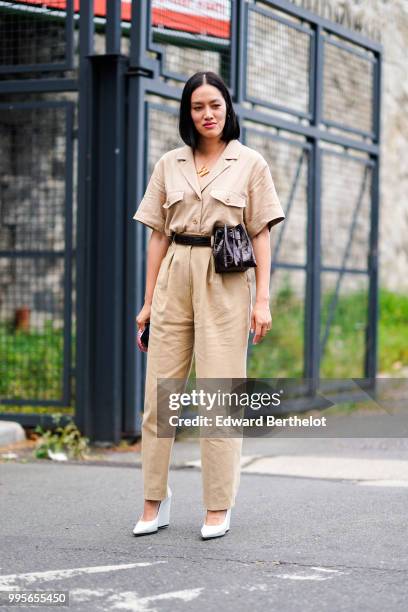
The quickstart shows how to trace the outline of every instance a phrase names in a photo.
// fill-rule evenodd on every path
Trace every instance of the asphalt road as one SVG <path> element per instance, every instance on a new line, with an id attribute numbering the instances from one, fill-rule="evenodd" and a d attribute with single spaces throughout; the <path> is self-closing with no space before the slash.
<path id="1" fill-rule="evenodd" d="M 349 480 L 242 473 L 240 490 L 231 519 L 231 529 L 224 537 L 206 541 L 201 540 L 200 529 L 204 515 L 201 496 L 201 472 L 194 468 L 171 469 L 170 475 L 173 497 L 171 525 L 157 534 L 136 538 L 131 531 L 141 509 L 142 489 L 141 469 L 117 464 L 110 465 L 60 464 L 43 461 L 36 463 L 4 463 L 0 465 L 1 537 L 0 590 L 69 590 L 71 611 L 127 610 L 141 612 L 223 610 L 256 612 L 265 610 L 314 612 L 331 611 L 406 611 L 408 606 L 408 571 L 407 530 L 408 488 L 399 486 L 361 486 Z M 2 609 L 24 609 L 5 605 Z"/>

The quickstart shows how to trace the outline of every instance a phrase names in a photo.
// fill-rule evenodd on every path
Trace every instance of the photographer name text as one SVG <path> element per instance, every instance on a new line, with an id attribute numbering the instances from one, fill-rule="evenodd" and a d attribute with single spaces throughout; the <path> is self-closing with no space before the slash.
<path id="1" fill-rule="evenodd" d="M 326 427 L 326 417 L 317 417 L 313 416 L 303 417 L 299 417 L 295 415 L 287 417 L 277 417 L 273 415 L 260 415 L 257 417 L 234 417 L 230 415 L 217 415 L 214 417 L 198 415 L 194 417 L 182 417 L 174 415 L 169 417 L 169 426 L 180 427 L 209 427 L 213 426 L 240 427 L 263 427 L 267 426 L 284 427 Z"/>

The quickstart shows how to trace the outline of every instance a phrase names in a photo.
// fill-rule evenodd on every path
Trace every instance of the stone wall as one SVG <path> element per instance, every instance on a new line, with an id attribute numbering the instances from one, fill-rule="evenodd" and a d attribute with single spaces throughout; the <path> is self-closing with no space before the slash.
<path id="1" fill-rule="evenodd" d="M 408 292 L 408 165 L 407 161 L 408 143 L 408 80 L 407 76 L 408 56 L 408 0 L 293 0 L 294 4 L 311 9 L 338 22 L 348 26 L 379 41 L 383 47 L 383 56 L 381 126 L 380 203 L 380 234 L 379 238 L 380 276 L 380 285 L 394 291 Z"/>

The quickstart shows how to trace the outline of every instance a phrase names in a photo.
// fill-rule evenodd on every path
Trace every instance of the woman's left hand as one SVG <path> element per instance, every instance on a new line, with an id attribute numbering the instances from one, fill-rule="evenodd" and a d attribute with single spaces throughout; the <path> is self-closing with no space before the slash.
<path id="1" fill-rule="evenodd" d="M 253 339 L 253 344 L 259 343 L 265 336 L 267 332 L 271 329 L 272 323 L 272 317 L 270 311 L 269 300 L 264 302 L 256 302 L 252 310 L 251 319 L 251 332 L 255 331 L 255 335 Z"/>

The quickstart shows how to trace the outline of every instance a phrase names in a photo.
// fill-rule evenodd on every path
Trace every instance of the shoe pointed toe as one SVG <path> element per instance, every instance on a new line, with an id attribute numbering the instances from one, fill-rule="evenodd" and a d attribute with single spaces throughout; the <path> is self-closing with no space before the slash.
<path id="1" fill-rule="evenodd" d="M 147 521 L 139 520 L 136 524 L 133 530 L 133 535 L 141 535 L 158 532 L 158 522 L 157 517 L 151 521 Z"/>
<path id="2" fill-rule="evenodd" d="M 231 510 L 230 507 L 227 511 L 223 522 L 217 525 L 209 525 L 203 524 L 201 530 L 201 535 L 203 539 L 207 539 L 211 538 L 220 537 L 224 535 L 228 532 L 230 527 L 230 522 Z"/>
<path id="3" fill-rule="evenodd" d="M 133 534 L 137 536 L 146 534 L 157 533 L 160 527 L 161 528 L 169 526 L 172 493 L 170 488 L 168 485 L 167 493 L 167 497 L 163 500 L 160 501 L 156 517 L 152 520 L 148 521 L 138 520 L 133 530 Z"/>

